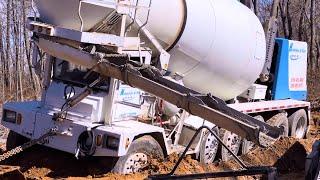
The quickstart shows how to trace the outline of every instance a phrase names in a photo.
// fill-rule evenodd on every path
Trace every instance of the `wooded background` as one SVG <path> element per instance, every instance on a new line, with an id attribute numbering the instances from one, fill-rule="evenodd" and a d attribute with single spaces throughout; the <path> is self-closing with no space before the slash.
<path id="1" fill-rule="evenodd" d="M 41 75 L 36 76 L 31 63 L 31 58 L 32 51 L 30 47 L 30 34 L 26 28 L 27 16 L 33 16 L 34 13 L 31 7 L 31 0 L 0 0 L 0 103 L 6 100 L 23 100 L 26 98 L 35 98 L 38 94 L 40 90 Z M 279 9 L 279 30 L 278 37 L 283 37 L 289 39 L 303 41 L 307 42 L 309 46 L 309 57 L 308 61 L 309 67 L 309 73 L 314 75 L 312 77 L 319 78 L 320 60 L 320 0 L 281 0 L 281 4 Z M 268 23 L 272 7 L 272 0 L 254 0 L 253 3 L 255 8 L 254 10 L 265 27 Z"/>

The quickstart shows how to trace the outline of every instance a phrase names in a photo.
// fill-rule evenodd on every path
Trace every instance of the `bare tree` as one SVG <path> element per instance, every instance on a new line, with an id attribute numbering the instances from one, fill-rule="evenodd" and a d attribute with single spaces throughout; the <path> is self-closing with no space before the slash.
<path id="1" fill-rule="evenodd" d="M 311 59 L 316 58 L 315 52 L 316 40 L 316 34 L 315 17 L 315 0 L 310 0 L 311 2 L 310 15 L 310 19 L 311 35 L 310 51 L 310 55 L 309 58 Z M 316 60 L 314 64 L 312 62 L 312 70 L 314 70 L 319 67 L 319 64 L 317 60 Z"/>
<path id="2" fill-rule="evenodd" d="M 1 71 L 0 77 L 1 89 L 1 101 L 4 102 L 5 100 L 5 59 L 4 48 L 3 43 L 4 45 L 3 36 L 3 28 L 2 21 L 0 21 L 0 61 L 1 67 L 0 71 Z"/>
<path id="3" fill-rule="evenodd" d="M 282 0 L 280 4 L 280 15 L 282 23 L 282 28 L 284 35 L 285 38 L 290 39 L 292 38 L 292 23 L 290 11 L 290 0 Z"/>
<path id="4" fill-rule="evenodd" d="M 253 0 L 253 6 L 255 14 L 259 17 L 259 0 Z"/>
<path id="5" fill-rule="evenodd" d="M 32 85 L 32 89 L 36 92 L 37 92 L 36 81 L 36 80 L 33 73 L 31 60 L 31 56 L 30 43 L 29 38 L 26 27 L 26 17 L 27 19 L 26 12 L 27 11 L 26 2 L 24 1 L 20 1 L 22 2 L 23 20 L 23 26 L 24 42 L 24 46 L 26 58 L 28 64 L 28 68 L 30 77 L 30 82 Z"/>
<path id="6" fill-rule="evenodd" d="M 10 30 L 10 26 L 11 20 L 10 16 L 11 16 L 10 12 L 11 6 L 11 0 L 7 0 L 6 13 L 6 53 L 5 72 L 4 76 L 5 80 L 5 83 L 7 87 L 9 87 L 11 93 L 11 83 L 10 68 L 9 64 L 10 64 Z"/>
<path id="7" fill-rule="evenodd" d="M 15 80 L 15 93 L 16 93 L 15 97 L 17 101 L 20 99 L 19 96 L 19 73 L 20 69 L 19 62 L 19 40 L 18 23 L 16 3 L 13 0 L 12 2 L 12 13 L 13 25 L 12 23 L 13 29 L 13 34 L 15 53 L 14 51 L 15 57 L 15 61 L 14 65 L 15 69 L 15 76 L 14 74 Z"/>
<path id="8" fill-rule="evenodd" d="M 301 4 L 300 9 L 301 9 L 299 15 L 298 31 L 298 40 L 301 41 L 303 40 L 303 30 L 305 29 L 303 29 L 305 21 L 305 14 L 307 2 L 307 0 L 303 0 Z"/>

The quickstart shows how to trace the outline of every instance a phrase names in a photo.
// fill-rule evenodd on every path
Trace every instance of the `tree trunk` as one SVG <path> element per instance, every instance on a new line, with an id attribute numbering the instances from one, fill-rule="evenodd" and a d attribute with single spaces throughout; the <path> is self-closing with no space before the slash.
<path id="1" fill-rule="evenodd" d="M 6 59 L 5 61 L 4 47 L 3 34 L 4 30 L 3 32 L 3 26 L 1 20 L 0 23 L 0 61 L 1 67 L 0 71 L 1 71 L 0 77 L 1 89 L 1 102 L 4 102 L 5 100 L 5 67 Z"/>
<path id="2" fill-rule="evenodd" d="M 255 14 L 259 17 L 260 16 L 259 11 L 259 0 L 254 0 L 253 4 L 254 8 L 254 10 Z"/>
<path id="3" fill-rule="evenodd" d="M 10 57 L 10 38 L 10 26 L 11 16 L 10 12 L 11 6 L 11 0 L 7 0 L 7 4 L 6 21 L 6 55 L 5 60 L 6 58 L 5 69 L 5 83 L 8 88 L 9 86 L 9 93 L 12 92 L 11 74 L 10 69 L 9 63 L 11 58 Z"/>
<path id="4" fill-rule="evenodd" d="M 301 9 L 299 17 L 298 32 L 298 39 L 299 41 L 303 41 L 303 27 L 305 18 L 304 17 L 306 6 L 307 0 L 303 0 L 303 4 L 301 5 Z"/>
<path id="5" fill-rule="evenodd" d="M 316 60 L 318 65 L 317 69 L 318 68 L 317 70 L 319 70 L 320 58 L 320 43 L 319 38 L 320 38 L 318 34 L 317 38 L 318 36 L 317 40 L 318 39 L 316 43 Z"/>
<path id="6" fill-rule="evenodd" d="M 289 8 L 285 6 L 287 5 L 284 1 L 285 0 L 282 0 L 282 3 L 281 1 L 279 8 L 280 6 L 280 14 L 282 22 L 282 26 L 284 35 L 284 37 L 288 39 L 289 37 L 289 35 L 287 27 L 287 13 L 286 8 Z"/>
<path id="7" fill-rule="evenodd" d="M 28 65 L 28 68 L 30 76 L 30 80 L 32 87 L 32 88 L 35 92 L 35 97 L 37 94 L 36 79 L 34 78 L 34 74 L 32 68 L 31 58 L 31 54 L 29 38 L 26 28 L 26 17 L 27 19 L 26 12 L 27 8 L 25 4 L 25 1 L 20 1 L 22 2 L 23 18 L 23 25 L 24 23 L 23 30 L 24 36 L 25 52 Z"/>
<path id="8" fill-rule="evenodd" d="M 21 26 L 24 26 L 24 24 L 21 25 L 21 18 L 23 18 L 24 17 L 19 17 L 17 23 L 19 38 L 18 37 L 19 41 L 18 52 L 19 52 L 18 56 L 19 62 L 19 72 L 18 70 L 19 76 L 19 84 L 20 100 L 23 101 L 24 101 L 24 91 L 23 80 L 25 72 L 24 69 L 24 62 L 23 53 L 24 51 L 20 48 L 23 48 L 22 34 L 23 35 Z M 16 7 L 18 6 L 17 4 Z"/>
<path id="9" fill-rule="evenodd" d="M 292 39 L 293 37 L 292 38 L 293 32 L 292 25 L 292 21 L 290 13 L 290 0 L 287 0 L 286 10 L 287 24 L 288 30 L 287 28 L 288 32 L 288 39 Z"/>
<path id="10" fill-rule="evenodd" d="M 249 0 L 240 0 L 240 2 L 246 6 L 251 9 L 251 2 L 253 1 Z"/>
<path id="11" fill-rule="evenodd" d="M 315 19 L 315 0 L 311 0 L 310 15 L 310 20 L 311 36 L 310 52 L 310 56 L 309 57 L 312 63 L 312 70 L 315 71 L 316 67 L 315 53 L 316 36 L 316 32 Z"/>
<path id="12" fill-rule="evenodd" d="M 14 62 L 15 70 L 15 89 L 16 93 L 15 98 L 16 101 L 19 101 L 19 69 L 20 71 L 19 64 L 19 36 L 18 27 L 17 16 L 17 12 L 16 14 L 17 9 L 15 5 L 14 1 L 12 1 L 12 12 L 13 26 L 13 30 L 14 38 L 13 36 L 14 41 L 15 57 L 15 64 Z"/>

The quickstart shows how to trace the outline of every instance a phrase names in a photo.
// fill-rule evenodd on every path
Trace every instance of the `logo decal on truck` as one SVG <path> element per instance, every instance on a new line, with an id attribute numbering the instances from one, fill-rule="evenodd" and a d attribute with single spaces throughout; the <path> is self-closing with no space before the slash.
<path id="1" fill-rule="evenodd" d="M 297 55 L 292 55 L 291 54 L 290 59 L 294 61 L 297 60 L 301 59 L 301 56 Z"/>
<path id="2" fill-rule="evenodd" d="M 306 47 L 301 47 L 301 45 L 298 46 L 298 48 L 293 46 L 296 44 L 293 42 L 291 42 L 290 45 L 289 50 L 289 54 L 291 52 L 302 53 L 306 53 L 307 51 L 308 50 L 304 48 Z"/>

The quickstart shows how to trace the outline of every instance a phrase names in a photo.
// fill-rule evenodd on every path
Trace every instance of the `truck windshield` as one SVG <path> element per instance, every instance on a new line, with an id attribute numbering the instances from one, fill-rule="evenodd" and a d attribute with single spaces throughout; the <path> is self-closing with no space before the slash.
<path id="1" fill-rule="evenodd" d="M 89 85 L 95 81 L 99 76 L 99 74 L 95 72 L 90 73 L 90 75 L 86 78 L 84 78 L 87 73 L 90 70 L 81 66 L 72 64 L 66 61 L 65 61 L 57 59 L 54 61 L 53 76 L 53 80 L 62 82 L 66 84 L 69 84 L 80 87 L 84 87 Z M 110 78 L 108 78 L 108 79 L 97 84 L 93 89 L 96 90 L 104 91 L 108 91 L 110 82 Z"/>

